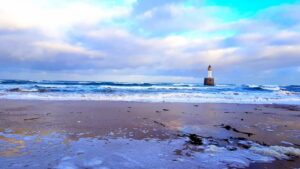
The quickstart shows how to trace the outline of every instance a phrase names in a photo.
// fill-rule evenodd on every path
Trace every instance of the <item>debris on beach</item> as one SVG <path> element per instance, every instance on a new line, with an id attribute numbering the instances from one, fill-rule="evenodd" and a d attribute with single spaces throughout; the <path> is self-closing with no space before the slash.
<path id="1" fill-rule="evenodd" d="M 27 121 L 36 120 L 40 118 L 26 118 L 28 119 L 24 119 L 24 121 Z"/>
<path id="2" fill-rule="evenodd" d="M 236 112 L 231 112 L 225 111 L 224 113 L 228 114 L 229 113 L 234 113 Z"/>
<path id="3" fill-rule="evenodd" d="M 153 122 L 163 127 L 166 127 L 166 125 L 162 123 L 155 120 Z"/>
<path id="4" fill-rule="evenodd" d="M 275 115 L 277 113 L 267 112 L 263 112 L 263 114 L 270 115 Z"/>
<path id="5" fill-rule="evenodd" d="M 250 137 L 255 134 L 248 132 L 246 132 L 238 130 L 235 128 L 229 125 L 221 124 L 220 127 L 224 128 L 224 129 L 233 131 L 237 133 L 245 134 L 249 137 Z"/>

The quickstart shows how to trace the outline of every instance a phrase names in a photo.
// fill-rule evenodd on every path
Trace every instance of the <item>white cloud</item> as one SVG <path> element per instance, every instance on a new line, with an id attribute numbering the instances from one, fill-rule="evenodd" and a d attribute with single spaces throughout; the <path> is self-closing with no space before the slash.
<path id="1" fill-rule="evenodd" d="M 274 57 L 282 57 L 282 58 L 286 56 L 292 57 L 296 57 L 299 58 L 300 52 L 300 44 L 298 45 L 287 45 L 273 46 L 267 46 L 264 48 L 263 48 L 261 53 L 260 56 L 263 57 L 269 58 Z"/>
<path id="2" fill-rule="evenodd" d="M 138 17 L 131 15 L 131 5 L 136 2 L 130 1 L 126 6 L 114 5 L 110 7 L 106 4 L 90 3 L 93 1 L 44 1 L 30 0 L 19 1 L 15 0 L 5 1 L 0 1 L 0 32 L 0 54 L 0 67 L 21 68 L 39 71 L 55 71 L 60 72 L 69 71 L 68 74 L 73 74 L 73 78 L 86 77 L 79 72 L 88 72 L 92 75 L 104 72 L 101 77 L 87 76 L 100 79 L 112 77 L 116 79 L 121 75 L 129 80 L 145 79 L 157 81 L 178 81 L 183 80 L 194 81 L 200 70 L 210 64 L 218 68 L 221 73 L 232 70 L 234 75 L 239 71 L 239 75 L 246 79 L 247 75 L 254 71 L 266 72 L 271 69 L 278 69 L 290 66 L 299 67 L 300 39 L 299 27 L 295 26 L 289 29 L 278 26 L 279 22 L 274 25 L 272 18 L 257 18 L 238 21 L 229 24 L 215 16 L 230 12 L 230 10 L 216 7 L 185 7 L 180 4 L 166 4 L 146 10 Z M 227 30 L 231 30 L 236 33 L 230 37 L 220 34 L 209 36 L 216 32 L 221 31 L 223 27 Z M 151 32 L 152 34 L 137 33 L 140 28 Z M 185 72 L 186 77 L 175 74 L 179 72 Z M 195 36 L 185 34 L 191 32 L 195 33 Z M 120 19 L 118 23 L 114 19 Z"/>
<path id="3" fill-rule="evenodd" d="M 31 0 L 11 0 L 7 1 L 5 0 L 1 0 L 0 3 L 0 27 L 8 27 L 12 29 L 41 29 L 46 35 L 53 36 L 62 36 L 67 31 L 73 27 L 73 26 L 80 25 L 80 26 L 97 24 L 104 21 L 108 21 L 117 17 L 124 17 L 130 14 L 131 9 L 127 7 L 118 6 L 108 7 L 99 3 L 87 3 L 90 1 L 61 1 Z"/>
<path id="4" fill-rule="evenodd" d="M 208 32 L 223 29 L 226 27 L 225 16 L 233 15 L 232 11 L 228 8 L 224 7 L 212 6 L 203 6 L 197 7 L 189 6 L 185 6 L 179 3 L 177 4 L 165 4 L 165 5 L 152 8 L 137 16 L 137 18 L 142 29 L 151 32 L 164 32 L 170 34 L 173 32 L 189 29 L 190 31 L 194 30 Z"/>
<path id="5" fill-rule="evenodd" d="M 104 54 L 98 51 L 94 51 L 86 49 L 80 46 L 76 46 L 61 42 L 57 42 L 43 41 L 45 42 L 40 41 L 34 43 L 34 46 L 43 50 L 44 50 L 45 55 L 49 55 L 49 53 L 56 53 L 54 54 L 61 53 L 59 54 L 67 53 L 79 55 L 83 55 L 91 58 L 96 57 L 100 57 L 104 55 Z"/>

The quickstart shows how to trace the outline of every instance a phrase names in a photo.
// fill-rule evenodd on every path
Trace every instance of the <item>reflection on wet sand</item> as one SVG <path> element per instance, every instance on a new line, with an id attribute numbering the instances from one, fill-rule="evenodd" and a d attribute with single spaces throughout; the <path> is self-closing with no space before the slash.
<path id="1" fill-rule="evenodd" d="M 2 135 L 0 135 L 0 142 L 4 142 L 5 146 L 2 146 L 1 150 L 0 148 L 0 156 L 3 157 L 10 157 L 15 156 L 22 155 L 21 152 L 22 149 L 25 148 L 25 142 L 22 140 L 18 140 L 14 138 L 8 138 Z"/>

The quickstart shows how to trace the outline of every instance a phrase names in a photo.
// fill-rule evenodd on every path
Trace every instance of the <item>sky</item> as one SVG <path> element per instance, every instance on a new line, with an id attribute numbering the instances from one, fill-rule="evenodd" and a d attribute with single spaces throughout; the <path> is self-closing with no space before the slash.
<path id="1" fill-rule="evenodd" d="M 232 0 L 50 0 L 0 0 L 0 79 L 53 80 L 79 80 L 133 82 L 184 82 L 203 83 L 203 77 L 207 76 L 207 67 L 210 63 L 213 68 L 213 74 L 217 83 L 238 84 L 300 84 L 300 1 L 292 0 L 254 0 L 250 1 Z"/>

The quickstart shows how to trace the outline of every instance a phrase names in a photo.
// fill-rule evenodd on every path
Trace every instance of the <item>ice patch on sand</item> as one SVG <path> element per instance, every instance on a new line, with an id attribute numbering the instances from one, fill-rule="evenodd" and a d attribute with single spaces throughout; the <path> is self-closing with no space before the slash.
<path id="1" fill-rule="evenodd" d="M 165 141 L 153 140 L 144 141 L 146 140 L 111 139 L 106 144 L 98 140 L 93 143 L 97 143 L 98 146 L 92 146 L 91 142 L 86 139 L 80 139 L 79 142 L 74 142 L 71 147 L 72 151 L 77 152 L 77 149 L 81 149 L 85 147 L 85 153 L 79 158 L 73 155 L 73 163 L 80 167 L 85 166 L 86 163 L 99 165 L 96 167 L 121 168 L 158 168 L 161 166 L 165 166 L 165 168 L 226 168 L 230 167 L 237 168 L 243 168 L 248 166 L 252 163 L 269 162 L 279 159 L 286 159 L 290 158 L 290 155 L 296 156 L 300 156 L 300 150 L 292 147 L 274 146 L 264 146 L 251 141 L 243 141 L 238 144 L 243 142 L 251 147 L 249 149 L 236 146 L 231 150 L 224 146 L 212 145 L 208 140 L 203 140 L 204 145 L 197 146 L 189 144 L 185 138 L 178 139 Z M 94 161 L 89 157 L 94 157 L 98 155 L 98 159 Z M 91 164 L 90 168 L 94 168 Z M 80 160 L 84 160 L 81 163 Z M 175 153 L 176 150 L 178 154 Z"/>
<path id="2" fill-rule="evenodd" d="M 66 135 L 53 134 L 46 136 L 31 136 L 40 138 L 40 142 L 35 142 L 35 139 L 28 139 L 21 135 L 0 133 L 3 138 L 14 138 L 23 141 L 26 146 L 21 150 L 25 153 L 21 156 L 15 156 L 8 158 L 0 156 L 0 168 L 5 168 L 18 169 L 24 165 L 32 169 L 48 168 L 63 169 L 76 169 L 83 168 L 96 169 L 100 168 L 119 169 L 119 168 L 126 169 L 137 168 L 135 169 L 150 168 L 161 168 L 161 165 L 168 169 L 175 169 L 188 168 L 192 169 L 201 168 L 217 169 L 222 168 L 243 168 L 248 166 L 252 163 L 267 162 L 271 162 L 277 159 L 288 159 L 292 157 L 300 157 L 300 149 L 292 147 L 276 146 L 265 146 L 252 141 L 230 138 L 226 141 L 210 137 L 202 138 L 201 144 L 192 144 L 186 135 L 170 140 L 158 140 L 154 139 L 146 140 L 136 140 L 124 138 L 118 138 L 114 139 L 104 138 L 100 139 L 94 138 L 81 138 L 78 140 L 73 140 Z M 0 141 L 0 147 L 6 147 L 7 143 Z M 63 141 L 69 139 L 67 143 Z M 11 162 L 15 165 L 10 166 Z"/>
<path id="3" fill-rule="evenodd" d="M 76 165 L 71 162 L 61 162 L 57 167 L 56 169 L 77 169 L 77 167 L 75 166 Z"/>
<path id="4" fill-rule="evenodd" d="M 91 159 L 91 160 L 84 163 L 84 167 L 93 167 L 101 165 L 103 163 L 102 160 L 95 158 L 93 159 Z"/>
<path id="5" fill-rule="evenodd" d="M 293 146 L 294 144 L 290 142 L 286 141 L 281 141 L 281 143 L 286 145 Z"/>
<path id="6" fill-rule="evenodd" d="M 300 149 L 299 149 L 292 147 L 274 146 L 265 147 L 265 146 L 256 145 L 256 146 L 251 147 L 250 150 L 258 154 L 259 154 L 276 158 L 277 159 L 289 159 L 290 156 L 300 156 Z"/>
<path id="7" fill-rule="evenodd" d="M 210 145 L 205 148 L 205 152 L 212 153 L 216 153 L 224 151 L 226 149 L 223 147 L 218 147 L 214 145 Z"/>

